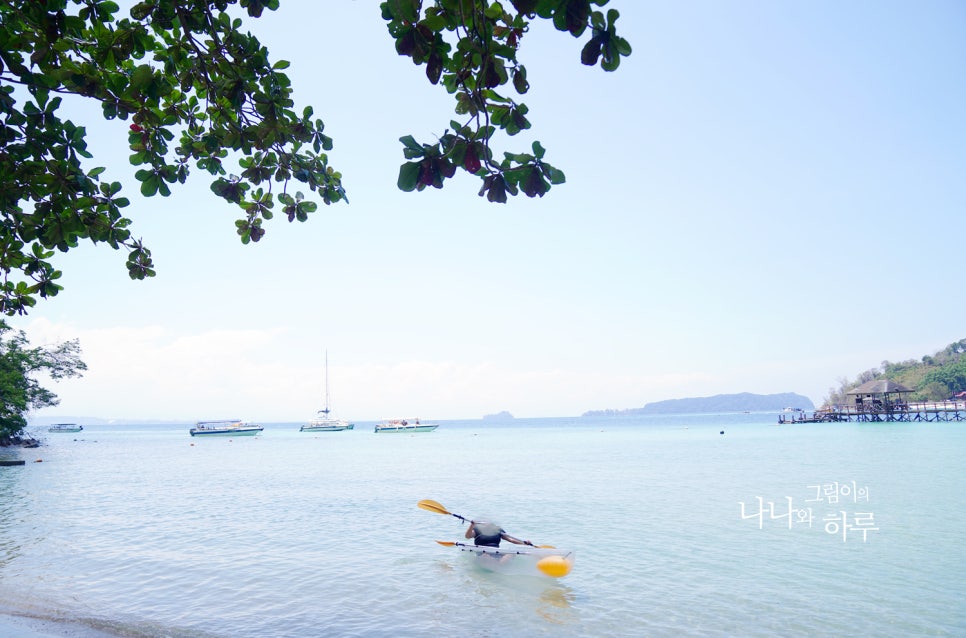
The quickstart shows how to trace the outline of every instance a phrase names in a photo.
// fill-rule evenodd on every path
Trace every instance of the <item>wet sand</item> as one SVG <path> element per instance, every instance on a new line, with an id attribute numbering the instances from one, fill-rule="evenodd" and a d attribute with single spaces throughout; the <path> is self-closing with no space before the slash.
<path id="1" fill-rule="evenodd" d="M 117 638 L 117 635 L 99 631 L 81 624 L 8 614 L 0 614 L 0 635 L 4 638 Z"/>

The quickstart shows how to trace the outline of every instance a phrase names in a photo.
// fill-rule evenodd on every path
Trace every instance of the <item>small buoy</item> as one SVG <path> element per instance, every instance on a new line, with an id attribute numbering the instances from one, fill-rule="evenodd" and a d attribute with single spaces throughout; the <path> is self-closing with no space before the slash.
<path id="1" fill-rule="evenodd" d="M 34 462 L 38 463 L 42 462 L 42 459 L 36 459 L 36 461 Z"/>
<path id="2" fill-rule="evenodd" d="M 556 578 L 566 576 L 571 571 L 572 565 L 561 556 L 547 556 L 537 561 L 537 566 L 539 570 L 548 576 Z"/>

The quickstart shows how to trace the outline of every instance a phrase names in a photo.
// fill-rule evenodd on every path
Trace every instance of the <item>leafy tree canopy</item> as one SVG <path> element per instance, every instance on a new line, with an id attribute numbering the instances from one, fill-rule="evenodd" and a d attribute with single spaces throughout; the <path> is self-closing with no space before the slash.
<path id="1" fill-rule="evenodd" d="M 515 55 L 534 15 L 551 20 L 556 28 L 578 37 L 590 32 L 581 54 L 582 63 L 592 66 L 598 63 L 607 71 L 617 70 L 621 57 L 632 53 L 628 42 L 616 34 L 617 10 L 593 11 L 591 5 L 605 5 L 609 0 L 509 0 L 514 12 L 508 11 L 501 3 L 466 0 L 438 0 L 424 8 L 422 0 L 389 0 L 380 5 L 399 54 L 411 57 L 415 64 L 424 65 L 427 78 L 434 85 L 441 84 L 456 100 L 455 112 L 460 116 L 434 143 L 419 143 L 411 136 L 402 137 L 405 158 L 412 160 L 401 167 L 397 186 L 404 191 L 421 190 L 429 186 L 441 188 L 445 179 L 453 176 L 459 167 L 482 178 L 480 194 L 492 202 L 507 202 L 507 194 L 516 195 L 522 190 L 529 197 L 542 197 L 552 185 L 565 182 L 563 173 L 544 161 L 545 149 L 536 141 L 530 153 L 505 153 L 502 161 L 495 158 L 489 142 L 498 130 L 512 136 L 531 126 L 527 106 L 514 100 L 507 92 L 523 95 L 530 89 L 526 69 Z"/>
<path id="2" fill-rule="evenodd" d="M 869 381 L 885 379 L 897 382 L 913 390 L 907 398 L 914 401 L 938 401 L 950 398 L 954 394 L 966 391 L 966 339 L 953 343 L 933 355 L 925 355 L 919 360 L 909 360 L 901 362 L 883 361 L 879 367 L 868 370 L 858 375 L 855 380 L 840 379 L 838 389 L 830 388 L 829 395 L 825 397 L 824 405 L 841 405 L 847 403 L 849 391 Z"/>
<path id="3" fill-rule="evenodd" d="M 155 275 L 150 249 L 131 233 L 132 221 L 121 211 L 131 205 L 119 182 L 107 180 L 104 167 L 89 167 L 85 127 L 62 117 L 62 95 L 76 95 L 99 102 L 105 118 L 130 121 L 127 141 L 142 196 L 170 195 L 172 185 L 185 182 L 192 168 L 210 175 L 212 192 L 242 209 L 235 226 L 243 244 L 261 239 L 264 225 L 279 209 L 289 221 L 305 221 L 317 208 L 316 199 L 328 205 L 347 199 L 340 175 L 327 161 L 333 142 L 310 106 L 297 113 L 284 61 L 271 61 L 268 51 L 231 11 L 237 4 L 251 19 L 278 8 L 280 0 L 141 0 L 123 18 L 112 0 L 0 0 L 0 313 L 25 314 L 40 299 L 58 294 L 60 273 L 49 261 L 56 251 L 66 252 L 84 239 L 128 250 L 127 269 L 132 280 Z M 507 195 L 541 196 L 565 179 L 562 172 L 545 162 L 545 149 L 536 141 L 529 150 L 496 157 L 490 146 L 497 132 L 511 136 L 530 127 L 527 107 L 508 94 L 523 95 L 529 87 L 526 69 L 516 57 L 520 42 L 536 18 L 551 20 L 557 29 L 586 39 L 580 61 L 612 72 L 632 49 L 616 32 L 617 10 L 595 11 L 609 0 L 434 0 L 388 0 L 379 5 L 398 53 L 425 67 L 428 80 L 454 96 L 457 117 L 434 143 L 420 143 L 410 136 L 401 137 L 405 162 L 400 169 L 398 187 L 405 191 L 438 188 L 460 168 L 481 178 L 480 194 L 492 202 L 507 202 Z M 230 153 L 239 158 L 233 174 L 225 167 Z"/>
<path id="4" fill-rule="evenodd" d="M 55 394 L 41 386 L 33 375 L 42 374 L 54 380 L 80 376 L 88 368 L 80 358 L 81 351 L 77 339 L 47 347 L 31 348 L 23 332 L 12 330 L 5 321 L 0 320 L 0 445 L 4 445 L 20 434 L 27 425 L 26 416 L 30 410 L 57 405 L 59 401 Z"/>

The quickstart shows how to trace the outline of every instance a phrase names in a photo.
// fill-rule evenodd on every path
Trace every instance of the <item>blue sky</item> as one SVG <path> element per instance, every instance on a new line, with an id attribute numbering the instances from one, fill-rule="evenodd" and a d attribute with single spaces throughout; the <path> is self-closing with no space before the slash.
<path id="1" fill-rule="evenodd" d="M 102 122 L 97 109 L 76 104 L 72 118 L 87 125 L 96 162 L 126 184 L 136 231 L 153 251 L 159 276 L 143 283 L 128 280 L 122 253 L 87 245 L 57 258 L 66 290 L 13 323 L 39 344 L 78 337 L 90 369 L 83 378 L 54 384 L 62 404 L 37 414 L 190 420 L 230 417 L 269 421 L 303 421 L 321 407 L 323 358 L 328 349 L 332 406 L 338 416 L 362 420 L 398 416 L 473 418 L 505 409 L 519 417 L 575 415 L 593 409 L 638 407 L 664 399 L 738 392 L 798 392 L 818 403 L 839 380 L 880 364 L 928 355 L 966 336 L 960 281 L 966 205 L 966 90 L 966 6 L 959 2 L 610 2 L 634 51 L 615 74 L 579 65 L 581 43 L 542 24 L 524 39 L 520 59 L 528 66 L 531 130 L 501 144 L 500 150 L 526 150 L 538 138 L 568 181 L 537 201 L 520 197 L 501 207 L 477 198 L 478 181 L 461 175 L 440 192 L 402 193 L 395 188 L 403 134 L 431 140 L 454 117 L 450 96 L 426 83 L 423 69 L 396 55 L 375 1 L 287 2 L 276 13 L 246 24 L 278 59 L 288 59 L 299 108 L 310 103 L 336 142 L 329 160 L 343 173 L 351 204 L 321 207 L 305 225 L 274 219 L 261 243 L 242 247 L 234 232 L 235 209 L 213 196 L 201 172 L 168 198 L 141 199 L 127 157 L 125 122 Z"/>

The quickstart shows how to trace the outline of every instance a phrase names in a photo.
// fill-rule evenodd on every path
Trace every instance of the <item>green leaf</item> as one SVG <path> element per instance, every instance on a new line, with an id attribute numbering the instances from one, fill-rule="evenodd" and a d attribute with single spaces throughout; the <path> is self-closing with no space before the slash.
<path id="1" fill-rule="evenodd" d="M 412 135 L 407 135 L 398 139 L 402 142 L 405 148 L 414 151 L 419 152 L 421 155 L 423 151 L 422 145 L 417 142 Z"/>
<path id="2" fill-rule="evenodd" d="M 625 39 L 618 36 L 613 38 L 616 48 L 620 55 L 627 57 L 631 55 L 632 49 L 630 43 Z"/>
<path id="3" fill-rule="evenodd" d="M 514 87 L 519 94 L 525 94 L 529 89 L 529 84 L 526 78 L 526 69 L 521 66 L 513 73 L 513 81 Z"/>
<path id="4" fill-rule="evenodd" d="M 141 193 L 146 197 L 150 197 L 156 195 L 162 182 L 158 176 L 152 174 L 142 182 L 140 189 Z"/>
<path id="5" fill-rule="evenodd" d="M 416 189 L 420 176 L 421 162 L 408 162 L 401 165 L 397 185 L 399 189 L 405 192 L 411 192 Z"/>
<path id="6" fill-rule="evenodd" d="M 556 185 L 562 184 L 566 182 L 565 176 L 563 172 L 553 167 L 548 165 L 544 165 L 544 171 L 550 180 L 551 184 Z"/>
<path id="7" fill-rule="evenodd" d="M 137 67 L 131 75 L 131 85 L 138 90 L 142 91 L 150 85 L 154 78 L 154 70 L 148 65 L 144 64 Z"/>

